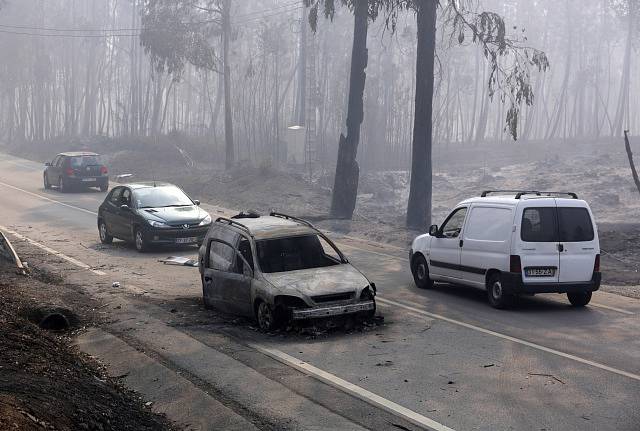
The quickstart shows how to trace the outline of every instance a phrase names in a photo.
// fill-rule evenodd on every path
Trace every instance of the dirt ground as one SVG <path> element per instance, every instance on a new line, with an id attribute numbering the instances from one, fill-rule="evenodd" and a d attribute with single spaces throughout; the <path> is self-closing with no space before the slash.
<path id="1" fill-rule="evenodd" d="M 18 276 L 9 264 L 0 260 L 0 371 L 0 430 L 40 430 L 45 429 L 68 430 L 166 430 L 173 429 L 165 418 L 152 413 L 139 397 L 120 386 L 117 381 L 106 376 L 98 364 L 75 350 L 71 345 L 72 335 L 84 327 L 99 323 L 96 312 L 100 305 L 89 298 L 77 287 L 65 284 L 59 276 L 36 270 L 29 276 Z M 62 313 L 69 325 L 68 329 L 54 331 L 41 329 L 38 324 L 50 313 Z M 49 327 L 58 328 L 56 320 L 49 318 Z M 51 288 L 56 289 L 56 295 L 51 295 Z"/>
<path id="2" fill-rule="evenodd" d="M 362 171 L 356 209 L 353 221 L 333 220 L 328 217 L 332 184 L 332 168 L 316 166 L 311 179 L 307 171 L 290 167 L 278 170 L 267 165 L 253 166 L 245 162 L 231 171 L 223 171 L 220 160 L 212 160 L 204 142 L 169 137 L 153 142 L 142 140 L 138 142 L 105 140 L 95 141 L 54 142 L 46 145 L 25 144 L 8 149 L 11 153 L 34 160 L 50 160 L 57 152 L 76 149 L 92 149 L 105 155 L 112 175 L 131 172 L 134 180 L 163 179 L 182 186 L 192 197 L 228 208 L 251 209 L 264 213 L 274 209 L 310 219 L 323 228 L 408 248 L 412 239 L 421 232 L 407 230 L 403 225 L 408 195 L 409 175 L 407 171 Z M 433 223 L 441 223 L 455 204 L 489 189 L 527 189 L 572 191 L 589 202 L 598 222 L 602 253 L 603 282 L 608 285 L 627 286 L 640 286 L 640 195 L 634 186 L 622 140 L 564 143 L 556 142 L 507 142 L 490 145 L 436 146 L 434 150 L 433 201 Z M 640 295 L 637 288 L 619 289 L 619 293 Z M 174 142 L 179 142 L 181 153 Z"/>

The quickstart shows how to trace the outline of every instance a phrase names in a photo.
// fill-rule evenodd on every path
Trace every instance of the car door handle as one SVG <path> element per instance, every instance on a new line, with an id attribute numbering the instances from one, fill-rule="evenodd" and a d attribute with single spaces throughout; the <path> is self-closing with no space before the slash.
<path id="1" fill-rule="evenodd" d="M 459 247 L 462 248 L 464 243 L 465 242 L 461 239 L 460 241 L 459 239 Z"/>
<path id="2" fill-rule="evenodd" d="M 562 244 L 558 244 L 558 251 L 560 252 L 564 252 L 564 245 Z"/>

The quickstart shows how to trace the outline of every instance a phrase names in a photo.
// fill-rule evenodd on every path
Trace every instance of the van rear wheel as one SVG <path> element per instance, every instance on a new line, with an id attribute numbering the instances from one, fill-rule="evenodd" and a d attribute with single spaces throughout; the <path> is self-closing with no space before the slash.
<path id="1" fill-rule="evenodd" d="M 577 307 L 582 307 L 588 304 L 592 297 L 592 292 L 588 291 L 589 292 L 573 292 L 567 293 L 568 298 L 572 306 Z"/>
<path id="2" fill-rule="evenodd" d="M 421 289 L 427 289 L 433 287 L 433 282 L 430 278 L 428 266 L 426 259 L 419 253 L 413 260 L 411 269 L 416 286 Z"/>
<path id="3" fill-rule="evenodd" d="M 512 296 L 505 292 L 501 279 L 500 273 L 494 273 L 490 275 L 487 284 L 487 293 L 489 302 L 492 307 L 499 309 L 503 309 L 508 307 L 512 302 Z"/>

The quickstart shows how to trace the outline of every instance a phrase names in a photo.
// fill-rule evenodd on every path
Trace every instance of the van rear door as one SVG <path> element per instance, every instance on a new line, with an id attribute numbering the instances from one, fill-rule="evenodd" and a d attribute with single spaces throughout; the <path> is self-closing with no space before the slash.
<path id="1" fill-rule="evenodd" d="M 523 280 L 526 283 L 551 283 L 559 281 L 559 270 L 560 263 L 558 237 L 558 223 L 555 199 L 542 199 L 529 201 L 530 206 L 525 206 L 522 211 L 519 226 L 516 232 L 517 236 L 514 253 L 520 256 Z"/>
<path id="2" fill-rule="evenodd" d="M 595 226 L 593 222 L 593 216 L 584 202 L 565 199 L 557 201 L 560 258 L 559 282 L 586 282 L 592 279 L 596 256 L 599 252 L 599 243 Z"/>

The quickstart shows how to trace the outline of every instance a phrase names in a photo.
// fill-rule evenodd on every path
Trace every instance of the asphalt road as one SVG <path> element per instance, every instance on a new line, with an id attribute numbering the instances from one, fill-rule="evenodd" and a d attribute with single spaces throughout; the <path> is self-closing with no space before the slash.
<path id="1" fill-rule="evenodd" d="M 191 384 L 216 396 L 235 413 L 248 417 L 257 428 L 310 429 L 363 429 L 550 430 L 640 430 L 640 301 L 602 292 L 595 293 L 592 304 L 584 309 L 572 309 L 563 295 L 542 295 L 521 300 L 513 310 L 497 311 L 488 306 L 483 291 L 443 284 L 425 292 L 414 287 L 408 267 L 407 250 L 335 234 L 334 238 L 353 263 L 375 281 L 379 291 L 379 311 L 386 323 L 366 331 L 337 331 L 318 337 L 291 334 L 269 335 L 258 332 L 245 322 L 219 318 L 218 314 L 200 308 L 201 287 L 196 269 L 161 265 L 156 259 L 170 255 L 195 255 L 195 248 L 164 250 L 141 254 L 120 241 L 105 247 L 98 240 L 95 211 L 106 194 L 98 192 L 64 193 L 42 189 L 42 164 L 0 154 L 0 228 L 6 228 L 14 241 L 27 238 L 38 245 L 52 266 L 75 268 L 72 275 L 77 282 L 97 286 L 94 293 L 130 304 L 111 313 L 122 322 L 125 311 L 131 313 L 130 319 L 148 323 L 134 328 L 114 324 L 108 331 L 131 345 L 142 344 L 149 357 L 181 375 L 190 375 Z M 216 363 L 195 360 L 195 352 L 203 349 Z M 202 203 L 214 216 L 228 211 Z M 109 291 L 112 280 L 121 282 L 121 292 Z M 217 363 L 225 363 L 225 373 L 215 373 Z M 151 336 L 163 332 L 165 338 Z"/>

